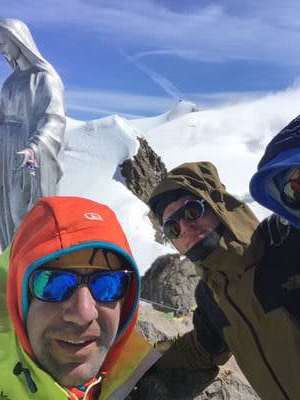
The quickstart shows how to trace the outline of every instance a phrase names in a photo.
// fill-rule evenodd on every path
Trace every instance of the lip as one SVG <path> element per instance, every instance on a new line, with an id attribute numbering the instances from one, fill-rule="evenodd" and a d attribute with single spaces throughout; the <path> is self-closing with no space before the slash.
<path id="1" fill-rule="evenodd" d="M 97 338 L 90 338 L 78 339 L 80 338 L 73 339 L 69 338 L 64 339 L 60 339 L 56 338 L 54 341 L 57 347 L 64 352 L 69 354 L 81 356 L 91 352 L 92 351 L 97 347 Z M 70 342 L 74 341 L 74 343 Z M 80 342 L 83 341 L 82 343 Z"/>

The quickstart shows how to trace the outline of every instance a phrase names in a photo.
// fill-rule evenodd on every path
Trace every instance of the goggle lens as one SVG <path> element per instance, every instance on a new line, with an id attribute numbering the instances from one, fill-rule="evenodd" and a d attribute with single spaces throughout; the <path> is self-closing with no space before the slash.
<path id="1" fill-rule="evenodd" d="M 42 301 L 51 302 L 60 302 L 68 299 L 81 284 L 86 284 L 95 300 L 99 302 L 112 302 L 120 300 L 125 294 L 129 285 L 130 279 L 130 271 L 125 270 L 119 271 L 97 272 L 86 275 L 80 275 L 75 272 L 63 270 L 44 270 L 40 269 L 33 272 L 30 277 L 29 285 L 32 296 Z"/>

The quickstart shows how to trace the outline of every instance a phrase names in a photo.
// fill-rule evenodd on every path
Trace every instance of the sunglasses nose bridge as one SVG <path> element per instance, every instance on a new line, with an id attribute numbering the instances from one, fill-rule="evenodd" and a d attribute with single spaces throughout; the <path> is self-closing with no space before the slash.
<path id="1" fill-rule="evenodd" d="M 86 283 L 86 277 L 84 280 L 80 279 L 81 283 L 78 282 L 77 286 L 72 292 L 71 296 L 66 299 L 62 304 L 62 317 L 65 321 L 70 322 L 79 326 L 86 326 L 93 321 L 97 320 L 99 316 L 99 312 L 96 301 L 93 296 L 91 290 L 82 282 L 85 281 Z"/>
<path id="2" fill-rule="evenodd" d="M 73 294 L 76 290 L 77 289 L 81 287 L 85 286 L 89 287 L 90 276 L 88 275 L 82 275 L 74 272 L 74 274 L 76 277 L 76 283 L 73 288 L 72 293 Z"/>
<path id="3" fill-rule="evenodd" d="M 78 273 L 77 278 L 77 285 L 80 286 L 86 285 L 88 286 L 90 280 L 90 276 L 88 275 L 79 275 Z"/>
<path id="4" fill-rule="evenodd" d="M 90 283 L 91 281 L 91 276 L 90 274 L 86 275 L 80 275 L 77 275 L 77 284 L 73 291 L 73 292 L 77 289 L 85 286 L 88 288 L 91 295 L 94 299 L 94 300 L 99 301 L 95 297 L 93 288 Z"/>

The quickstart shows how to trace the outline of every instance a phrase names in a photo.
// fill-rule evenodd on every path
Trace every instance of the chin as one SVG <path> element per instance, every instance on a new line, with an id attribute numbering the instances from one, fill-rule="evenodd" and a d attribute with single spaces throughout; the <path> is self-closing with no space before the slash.
<path id="1" fill-rule="evenodd" d="M 102 364 L 95 365 L 85 364 L 82 364 L 75 366 L 70 370 L 63 375 L 65 376 L 57 377 L 57 382 L 66 387 L 72 387 L 80 385 L 85 383 L 94 377 L 99 372 L 101 365 Z"/>
<path id="2" fill-rule="evenodd" d="M 201 245 L 201 242 L 202 244 L 204 238 L 200 239 L 202 240 L 196 240 L 189 244 L 186 248 L 185 253 L 186 253 L 190 250 L 197 244 Z"/>
<path id="3" fill-rule="evenodd" d="M 97 375 L 104 361 L 105 357 L 103 354 L 96 357 L 92 357 L 85 360 L 81 362 L 72 362 L 62 365 L 56 364 L 58 368 L 52 369 L 52 374 L 49 368 L 48 370 L 50 373 L 57 382 L 63 386 L 68 387 L 73 387 L 87 382 L 91 379 Z"/>

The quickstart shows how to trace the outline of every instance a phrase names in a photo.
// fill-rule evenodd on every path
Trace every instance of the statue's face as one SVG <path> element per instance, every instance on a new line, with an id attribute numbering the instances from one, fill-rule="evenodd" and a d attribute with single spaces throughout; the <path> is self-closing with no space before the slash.
<path id="1" fill-rule="evenodd" d="M 14 60 L 17 60 L 20 55 L 20 50 L 9 37 L 7 33 L 2 29 L 0 29 L 0 53 L 6 58 L 8 62 L 10 62 Z"/>

